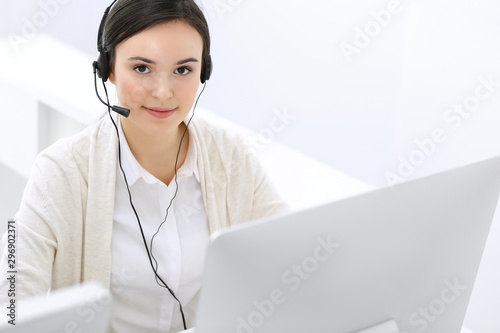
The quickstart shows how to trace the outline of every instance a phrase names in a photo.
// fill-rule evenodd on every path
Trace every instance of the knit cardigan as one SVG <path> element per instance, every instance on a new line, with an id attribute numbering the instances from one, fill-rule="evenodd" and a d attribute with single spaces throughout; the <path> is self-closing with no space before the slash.
<path id="1" fill-rule="evenodd" d="M 109 117 L 104 118 L 73 137 L 60 140 L 39 154 L 24 192 L 22 202 L 16 217 L 16 235 L 18 283 L 17 298 L 42 294 L 48 291 L 92 280 L 101 282 L 109 288 L 111 276 L 111 243 L 113 224 L 118 147 L 115 129 Z M 210 233 L 236 224 L 287 211 L 287 205 L 281 200 L 261 166 L 239 137 L 197 118 L 192 121 L 189 127 L 189 134 L 193 137 L 196 148 L 201 187 L 208 220 Z M 3 278 L 0 283 L 0 298 L 7 297 L 8 281 Z M 1 263 L 2 271 L 8 271 L 5 249 Z M 6 239 L 4 234 L 3 245 Z"/>

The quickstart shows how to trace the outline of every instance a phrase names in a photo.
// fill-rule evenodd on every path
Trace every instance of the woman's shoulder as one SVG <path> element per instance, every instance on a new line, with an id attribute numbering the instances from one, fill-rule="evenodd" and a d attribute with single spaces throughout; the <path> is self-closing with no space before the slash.
<path id="1" fill-rule="evenodd" d="M 192 121 L 192 126 L 198 129 L 201 133 L 218 138 L 218 137 L 225 138 L 234 137 L 236 138 L 241 137 L 241 133 L 239 133 L 235 130 L 231 129 L 228 125 L 223 125 L 219 122 L 203 117 L 195 117 Z"/>
<path id="2" fill-rule="evenodd" d="M 193 119 L 193 131 L 195 132 L 196 140 L 205 145 L 209 148 L 231 152 L 240 151 L 238 152 L 246 151 L 247 145 L 243 135 L 235 129 L 229 127 L 204 118 L 198 117 L 200 118 Z"/>
<path id="3" fill-rule="evenodd" d="M 239 132 L 228 124 L 224 123 L 223 125 L 203 118 L 197 118 L 193 125 L 193 130 L 189 133 L 195 133 L 194 141 L 196 145 L 199 157 L 203 159 L 205 163 L 213 165 L 212 171 L 218 168 L 226 170 L 230 170 L 235 174 L 244 174 L 248 176 L 248 172 L 252 173 L 261 168 L 256 155 L 246 140 L 245 133 Z"/>

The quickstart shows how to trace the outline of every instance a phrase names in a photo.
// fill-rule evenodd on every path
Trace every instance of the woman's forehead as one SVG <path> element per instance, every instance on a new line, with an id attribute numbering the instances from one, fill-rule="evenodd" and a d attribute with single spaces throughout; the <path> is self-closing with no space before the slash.
<path id="1" fill-rule="evenodd" d="M 178 58 L 193 57 L 201 57 L 203 50 L 203 39 L 196 29 L 184 21 L 177 20 L 155 25 L 136 34 L 125 40 L 116 46 L 116 53 L 117 57 L 121 58 L 136 57 L 139 53 L 141 57 L 155 58 L 159 59 L 167 57 L 176 62 Z"/>

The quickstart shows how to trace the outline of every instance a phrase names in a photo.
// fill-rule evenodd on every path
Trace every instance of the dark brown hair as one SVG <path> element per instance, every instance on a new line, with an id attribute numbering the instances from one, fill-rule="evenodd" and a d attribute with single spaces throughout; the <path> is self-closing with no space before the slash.
<path id="1" fill-rule="evenodd" d="M 130 37 L 146 29 L 161 23 L 178 20 L 186 22 L 198 31 L 203 40 L 203 60 L 202 65 L 205 66 L 210 52 L 210 38 L 208 25 L 204 15 L 196 3 L 192 0 L 118 0 L 111 9 L 106 21 L 104 28 L 103 49 L 108 52 L 110 65 L 113 63 L 115 56 L 115 47 L 120 43 Z"/>

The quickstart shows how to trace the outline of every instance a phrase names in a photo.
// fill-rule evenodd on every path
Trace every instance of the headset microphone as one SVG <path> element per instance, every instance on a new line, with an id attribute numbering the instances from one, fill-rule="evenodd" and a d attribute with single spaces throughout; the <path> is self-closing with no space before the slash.
<path id="1" fill-rule="evenodd" d="M 112 110 L 125 117 L 128 117 L 130 113 L 130 110 L 116 105 L 112 106 L 104 101 L 100 96 L 97 87 L 97 81 L 96 74 L 98 65 L 97 61 L 94 61 L 93 64 L 94 81 L 96 94 L 99 100 L 105 105 Z M 106 89 L 106 88 L 103 81 L 104 88 Z"/>

